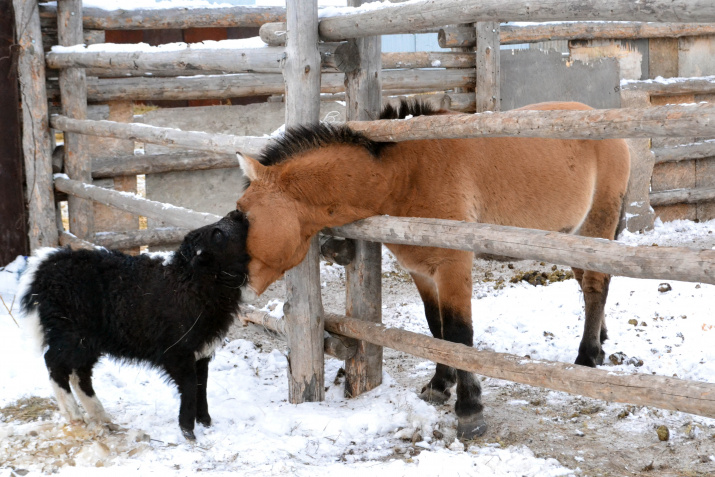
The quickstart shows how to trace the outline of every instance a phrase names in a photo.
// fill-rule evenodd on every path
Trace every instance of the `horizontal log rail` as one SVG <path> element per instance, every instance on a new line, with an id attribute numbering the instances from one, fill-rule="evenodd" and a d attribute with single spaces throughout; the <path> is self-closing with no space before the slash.
<path id="1" fill-rule="evenodd" d="M 646 374 L 632 374 L 600 368 L 592 368 L 557 362 L 530 359 L 509 354 L 478 350 L 472 347 L 429 337 L 420 334 L 352 318 L 330 314 L 325 314 L 325 329 L 335 334 L 369 342 L 460 369 L 490 377 L 584 396 L 611 402 L 619 402 L 679 411 L 715 418 L 715 384 Z"/>
<path id="2" fill-rule="evenodd" d="M 711 94 L 715 93 L 715 76 L 708 76 L 704 77 L 674 78 L 669 78 L 665 80 L 627 80 L 622 82 L 621 86 L 622 90 L 631 91 L 638 91 L 647 93 L 653 96 L 688 94 Z"/>
<path id="3" fill-rule="evenodd" d="M 193 229 L 216 222 L 222 218 L 218 215 L 199 212 L 180 207 L 145 199 L 135 194 L 110 190 L 69 179 L 62 175 L 56 175 L 54 183 L 56 190 L 81 198 L 87 199 L 120 209 L 124 211 L 154 219 L 160 220 L 171 225 Z"/>
<path id="4" fill-rule="evenodd" d="M 551 0 L 536 4 L 531 0 L 442 0 L 438 2 L 431 0 L 391 4 L 384 8 L 323 18 L 318 26 L 322 40 L 333 41 L 377 35 L 410 33 L 417 30 L 459 23 L 488 22 L 499 22 L 592 21 L 683 22 L 715 22 L 715 3 L 710 0 L 651 0 L 647 2 L 625 2 L 621 0 L 604 0 L 597 2 L 590 0 Z"/>
<path id="5" fill-rule="evenodd" d="M 558 40 L 576 40 L 621 39 L 628 40 L 654 38 L 676 38 L 690 36 L 715 35 L 715 24 L 707 23 L 661 23 L 639 22 L 594 22 L 569 22 L 522 24 L 517 25 L 505 24 L 500 25 L 500 43 L 504 45 L 540 42 Z M 438 33 L 438 45 L 443 48 L 472 47 L 476 46 L 476 32 L 474 28 L 455 26 L 448 26 L 440 29 Z"/>
<path id="6" fill-rule="evenodd" d="M 286 331 L 286 320 L 275 317 L 267 313 L 263 313 L 255 311 L 239 312 L 239 320 L 246 324 L 250 324 L 270 333 L 276 335 L 285 341 Z M 352 358 L 357 351 L 357 340 L 343 336 L 337 336 L 331 333 L 326 332 L 324 340 L 324 352 L 329 355 L 340 360 L 346 360 Z"/>
<path id="7" fill-rule="evenodd" d="M 655 156 L 655 164 L 669 162 L 674 162 L 686 160 L 700 159 L 712 157 L 715 157 L 715 140 L 710 140 L 697 143 L 679 145 L 656 148 L 651 149 Z"/>
<path id="8" fill-rule="evenodd" d="M 389 120 L 348 123 L 352 129 L 362 132 L 372 139 L 385 142 L 442 138 L 489 137 L 502 136 L 577 139 L 638 138 L 696 136 L 715 136 L 715 104 L 702 103 L 691 105 L 673 105 L 644 108 L 627 108 L 596 110 L 567 111 L 563 110 L 542 111 L 512 110 L 507 112 L 466 115 L 420 116 L 407 120 Z"/>
<path id="9" fill-rule="evenodd" d="M 285 21 L 285 7 L 264 7 L 242 6 L 211 8 L 183 8 L 116 10 L 105 10 L 100 8 L 84 6 L 82 10 L 83 27 L 87 29 L 118 30 L 171 29 L 205 28 L 212 27 L 260 27 L 263 23 Z M 48 4 L 40 4 L 40 17 L 43 26 L 51 26 L 54 19 L 56 26 L 57 10 L 56 5 Z"/>
<path id="10" fill-rule="evenodd" d="M 219 169 L 240 167 L 235 154 L 218 154 L 203 152 L 175 152 L 163 154 L 133 155 L 99 158 L 93 158 L 92 173 L 93 179 L 132 175 L 149 174 L 177 171 Z"/>
<path id="11" fill-rule="evenodd" d="M 680 189 L 651 192 L 649 198 L 651 206 L 662 206 L 678 204 L 693 204 L 708 201 L 715 201 L 715 187 L 702 187 L 704 188 Z"/>
<path id="12" fill-rule="evenodd" d="M 158 228 L 136 230 L 120 232 L 101 232 L 95 233 L 92 242 L 102 247 L 113 249 L 129 249 L 143 245 L 152 246 L 180 243 L 183 239 L 190 229 L 185 227 L 160 227 Z"/>
<path id="13" fill-rule="evenodd" d="M 486 224 L 433 219 L 379 216 L 366 219 L 347 225 L 326 230 L 327 233 L 343 237 L 384 243 L 426 246 L 471 251 L 476 253 L 543 261 L 621 276 L 637 278 L 658 278 L 715 284 L 715 250 L 701 250 L 673 247 L 635 247 L 608 240 L 576 236 L 561 233 Z"/>
<path id="14" fill-rule="evenodd" d="M 103 102 L 117 100 L 170 100 L 215 99 L 262 95 L 285 94 L 285 84 L 282 73 L 246 73 L 207 76 L 163 77 L 159 78 L 143 77 L 98 79 L 99 78 L 87 78 L 87 99 L 92 102 Z M 406 94 L 413 92 L 438 91 L 460 87 L 474 87 L 477 75 L 473 69 L 449 69 L 445 70 L 429 69 L 405 69 L 382 71 L 383 92 L 387 94 L 395 92 Z M 335 93 L 345 91 L 344 73 L 323 73 L 321 79 L 321 93 Z M 60 91 L 50 85 L 47 90 L 49 99 L 57 99 Z"/>
<path id="15" fill-rule="evenodd" d="M 136 123 L 131 124 L 108 121 L 77 120 L 61 116 L 52 116 L 50 120 L 53 128 L 57 130 L 75 132 L 95 136 L 135 140 L 147 143 L 169 146 L 178 146 L 201 151 L 229 154 L 234 154 L 238 151 L 250 155 L 258 155 L 263 148 L 267 145 L 270 139 L 265 137 L 239 136 L 191 131 L 183 131 L 178 129 L 157 127 Z"/>

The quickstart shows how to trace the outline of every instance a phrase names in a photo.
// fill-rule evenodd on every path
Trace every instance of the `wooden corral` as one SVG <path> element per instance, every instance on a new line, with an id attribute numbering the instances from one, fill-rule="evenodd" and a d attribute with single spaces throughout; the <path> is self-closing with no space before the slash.
<path id="1" fill-rule="evenodd" d="M 317 1 L 288 0 L 288 9 L 257 10 L 243 7 L 201 10 L 105 14 L 81 7 L 81 0 L 59 0 L 57 10 L 15 0 L 16 24 L 21 25 L 19 74 L 23 92 L 24 146 L 30 192 L 30 243 L 33 248 L 60 242 L 81 248 L 96 243 L 127 247 L 171 241 L 189 229 L 217 220 L 218 216 L 175 207 L 93 185 L 93 179 L 130 176 L 162 170 L 195 170 L 237 166 L 234 153 L 255 154 L 271 139 L 200 132 L 88 119 L 87 102 L 154 100 L 202 100 L 261 94 L 284 96 L 286 126 L 317 123 L 322 93 L 345 94 L 348 125 L 381 142 L 433 137 L 522 136 L 594 139 L 632 137 L 636 174 L 632 174 L 626 214 L 643 218 L 637 229 L 653 224 L 649 205 L 713 201 L 713 184 L 694 183 L 687 191 L 649 191 L 653 166 L 705 160 L 713 151 L 711 143 L 696 143 L 680 148 L 667 143 L 657 146 L 655 160 L 650 148 L 652 138 L 711 137 L 715 131 L 715 106 L 708 104 L 671 105 L 652 98 L 713 92 L 711 80 L 700 78 L 661 87 L 643 81 L 624 84 L 623 108 L 584 111 L 499 111 L 499 71 L 502 34 L 512 43 L 559 38 L 567 39 L 639 37 L 668 39 L 713 33 L 710 25 L 684 25 L 671 22 L 715 22 L 715 4 L 706 0 L 653 0 L 646 9 L 636 2 L 560 0 L 550 9 L 535 8 L 524 0 L 413 2 L 378 10 L 318 19 Z M 383 345 L 474 372 L 614 401 L 623 401 L 715 416 L 715 385 L 650 376 L 617 376 L 601 371 L 484 352 L 384 327 L 380 323 L 380 242 L 435 246 L 556 262 L 617 275 L 715 283 L 715 251 L 627 247 L 604 240 L 478 224 L 381 217 L 326 232 L 356 240 L 355 257 L 347 267 L 348 295 L 346 316 L 325 316 L 321 302 L 317 236 L 305 261 L 287 273 L 286 322 L 270 323 L 261 317 L 249 320 L 284 333 L 289 347 L 289 397 L 292 404 L 324 398 L 323 358 L 325 352 L 347 359 L 347 393 L 353 397 L 380 384 Z M 265 34 L 285 37 L 285 46 L 238 50 L 217 49 L 99 53 L 80 48 L 56 49 L 44 57 L 40 24 L 55 15 L 59 44 L 68 47 L 85 41 L 85 29 L 145 29 L 256 26 L 285 21 Z M 460 22 L 472 22 L 473 41 L 462 25 L 451 48 L 477 48 L 472 60 L 465 52 L 382 55 L 379 34 L 434 30 Z M 407 121 L 373 121 L 386 94 L 413 94 L 450 90 L 436 99 L 481 112 L 471 116 L 420 117 Z M 184 147 L 190 152 L 159 154 L 133 163 L 130 152 L 96 158 L 89 157 L 87 141 L 92 136 Z M 169 223 L 170 228 L 153 231 L 98 231 L 93 202 Z M 658 23 L 590 26 L 577 23 L 541 33 L 500 27 L 502 21 L 590 20 L 594 19 Z M 61 99 L 62 114 L 51 118 L 52 128 L 65 133 L 63 173 L 52 180 L 52 140 L 47 123 L 48 97 Z M 57 227 L 55 198 L 65 193 L 69 200 L 69 232 Z M 60 69 L 59 85 L 45 83 L 45 58 L 49 67 Z M 712 181 L 715 175 L 710 168 L 703 176 Z M 445 69 L 429 69 L 437 60 Z"/>

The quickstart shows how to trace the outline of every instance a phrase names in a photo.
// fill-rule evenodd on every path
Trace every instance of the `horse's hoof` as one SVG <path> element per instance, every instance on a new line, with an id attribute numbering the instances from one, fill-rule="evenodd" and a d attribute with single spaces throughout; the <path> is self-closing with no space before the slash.
<path id="1" fill-rule="evenodd" d="M 590 367 L 595 368 L 598 364 L 595 359 L 588 357 L 582 357 L 580 354 L 575 361 L 575 364 L 578 365 Z"/>
<path id="2" fill-rule="evenodd" d="M 189 441 L 195 441 L 196 439 L 194 432 L 191 429 L 181 428 L 182 435 Z"/>
<path id="3" fill-rule="evenodd" d="M 450 398 L 451 394 L 449 390 L 442 392 L 430 387 L 426 386 L 422 391 L 419 397 L 423 400 L 430 403 L 435 404 L 443 404 Z"/>
<path id="4" fill-rule="evenodd" d="M 474 415 L 466 417 L 458 417 L 457 436 L 464 439 L 472 439 L 483 435 L 486 431 L 488 426 L 481 412 Z"/>
<path id="5" fill-rule="evenodd" d="M 211 417 L 208 415 L 205 416 L 197 417 L 196 422 L 204 426 L 205 427 L 210 427 L 212 422 Z"/>

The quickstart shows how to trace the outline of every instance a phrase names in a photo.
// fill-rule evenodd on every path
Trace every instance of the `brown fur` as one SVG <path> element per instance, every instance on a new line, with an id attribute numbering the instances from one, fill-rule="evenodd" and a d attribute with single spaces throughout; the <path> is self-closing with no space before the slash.
<path id="1" fill-rule="evenodd" d="M 291 158 L 268 167 L 251 158 L 241 158 L 242 166 L 252 183 L 237 203 L 237 208 L 247 213 L 249 223 L 248 242 L 250 287 L 258 294 L 303 259 L 309 246 L 309 239 L 325 227 L 337 226 L 374 215 L 440 218 L 574 233 L 585 236 L 614 239 L 629 175 L 629 152 L 624 140 L 569 140 L 530 138 L 475 138 L 459 139 L 418 140 L 384 145 L 374 150 L 357 141 L 324 142 L 291 149 Z M 472 345 L 471 308 L 471 252 L 402 245 L 386 245 L 413 277 L 423 300 L 431 332 L 437 337 Z M 602 362 L 601 342 L 606 338 L 603 310 L 610 276 L 601 273 L 575 270 L 586 302 L 586 327 L 576 363 L 594 366 Z M 461 422 L 481 413 L 478 384 L 458 371 L 457 412 Z M 423 394 L 426 399 L 438 401 L 449 396 L 449 388 L 454 382 L 454 370 L 441 366 Z M 592 109 L 580 103 L 562 102 L 531 105 L 521 109 L 533 110 L 579 110 Z"/>

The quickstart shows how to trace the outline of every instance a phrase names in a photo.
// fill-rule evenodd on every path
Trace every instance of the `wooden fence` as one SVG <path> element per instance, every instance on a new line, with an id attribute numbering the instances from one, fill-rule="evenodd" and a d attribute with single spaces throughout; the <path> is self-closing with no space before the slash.
<path id="1" fill-rule="evenodd" d="M 378 142 L 430 137 L 521 136 L 601 139 L 608 137 L 651 138 L 714 133 L 715 105 L 700 104 L 588 111 L 497 111 L 500 20 L 587 20 L 594 19 L 665 22 L 648 25 L 647 34 L 675 35 L 687 28 L 667 23 L 678 21 L 715 22 L 715 4 L 708 0 L 652 0 L 647 8 L 637 3 L 608 0 L 596 6 L 589 0 L 561 0 L 564 8 L 541 9 L 524 0 L 452 0 L 398 4 L 379 10 L 318 19 L 317 2 L 287 0 L 288 8 L 262 11 L 244 7 L 191 11 L 171 10 L 130 15 L 82 9 L 81 0 L 59 0 L 57 9 L 42 7 L 42 18 L 56 14 L 58 42 L 67 47 L 83 42 L 85 28 L 159 28 L 248 25 L 286 21 L 287 46 L 218 54 L 161 51 L 95 54 L 90 51 L 56 51 L 47 55 L 47 65 L 61 69 L 59 88 L 63 114 L 52 118 L 52 127 L 65 132 L 64 174 L 53 178 L 40 13 L 36 3 L 14 0 L 21 50 L 19 70 L 23 91 L 24 143 L 31 198 L 31 243 L 33 248 L 59 242 L 87 246 L 93 242 L 134 244 L 180 236 L 185 230 L 217 220 L 217 216 L 178 208 L 91 185 L 92 178 L 118 170 L 131 175 L 144 166 L 105 164 L 101 168 L 88 158 L 84 141 L 88 135 L 140 140 L 147 143 L 181 146 L 216 154 L 206 162 L 191 154 L 178 155 L 191 170 L 226 163 L 235 152 L 256 153 L 268 140 L 85 119 L 87 99 L 158 97 L 207 98 L 218 88 L 203 77 L 172 79 L 176 71 L 231 71 L 238 76 L 209 77 L 232 91 L 286 92 L 286 126 L 318 122 L 322 75 L 329 86 L 331 73 L 346 78 L 345 95 L 348 123 Z M 337 228 L 329 232 L 357 240 L 355 259 L 346 267 L 349 316 L 325 316 L 321 304 L 317 238 L 304 262 L 287 273 L 286 321 L 270 324 L 261 318 L 252 319 L 285 334 L 289 349 L 289 398 L 292 403 L 324 399 L 323 359 L 325 351 L 346 360 L 347 392 L 354 396 L 380 384 L 382 345 L 490 376 L 607 399 L 715 416 L 715 384 L 690 382 L 656 376 L 623 374 L 479 351 L 463 346 L 380 326 L 380 242 L 438 246 L 551 261 L 619 275 L 715 283 L 715 251 L 703 250 L 628 247 L 604 240 L 489 225 L 381 217 Z M 366 121 L 379 111 L 383 92 L 400 78 L 382 71 L 384 64 L 423 66 L 430 56 L 419 54 L 390 57 L 380 53 L 380 34 L 430 29 L 464 21 L 476 22 L 475 36 L 480 41 L 472 63 L 461 53 L 445 54 L 456 68 L 440 71 L 443 89 L 477 85 L 473 103 L 480 114 L 463 117 L 427 117 L 404 121 Z M 91 203 L 98 202 L 136 214 L 157 218 L 175 227 L 158 232 L 137 231 L 136 236 L 96 233 Z M 70 230 L 57 232 L 54 193 L 68 194 Z M 130 69 L 142 72 L 155 68 L 166 73 L 165 78 L 109 78 Z M 107 72 L 104 78 L 86 80 L 86 69 Z M 434 86 L 411 82 L 409 93 Z M 337 335 L 325 341 L 324 328 Z M 421 81 L 433 81 L 423 69 Z M 588 36 L 612 34 L 592 30 Z M 708 146 L 696 148 L 704 155 Z M 275 84 L 285 80 L 284 90 Z M 363 1 L 349 0 L 351 6 Z"/>

